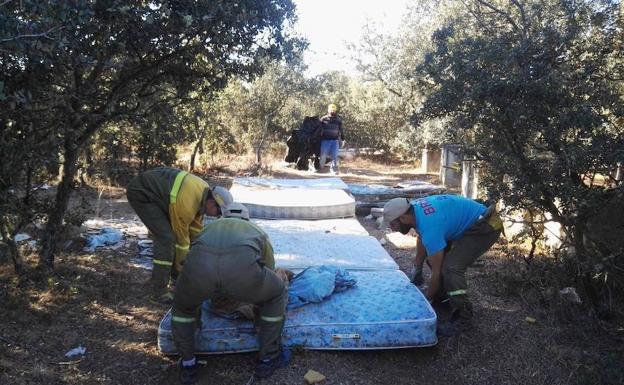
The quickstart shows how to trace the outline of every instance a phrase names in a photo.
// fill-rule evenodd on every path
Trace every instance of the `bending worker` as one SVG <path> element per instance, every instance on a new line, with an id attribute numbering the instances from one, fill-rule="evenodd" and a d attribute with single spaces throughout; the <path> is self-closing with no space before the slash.
<path id="1" fill-rule="evenodd" d="M 145 172 L 131 180 L 127 188 L 127 197 L 130 204 L 152 235 L 154 256 L 151 282 L 154 298 L 162 302 L 170 302 L 173 295 L 167 288 L 170 278 L 173 285 L 182 267 L 191 242 L 203 228 L 203 215 L 220 216 L 220 208 L 233 201 L 231 194 L 227 189 L 218 186 L 211 189 L 207 182 L 196 176 L 180 170 L 171 168 L 157 168 Z"/>
<path id="2" fill-rule="evenodd" d="M 180 367 L 180 379 L 183 384 L 190 384 L 195 382 L 197 378 L 195 351 L 195 329 L 199 323 L 196 317 L 200 315 L 200 306 L 205 299 L 226 298 L 258 305 L 260 314 L 259 351 L 260 360 L 255 370 L 255 376 L 259 378 L 268 377 L 277 369 L 285 366 L 288 362 L 288 351 L 281 351 L 281 334 L 283 329 L 286 300 L 286 291 L 283 281 L 274 272 L 274 259 L 272 245 L 266 233 L 256 225 L 248 221 L 249 213 L 246 207 L 239 203 L 232 203 L 224 208 L 223 217 L 207 225 L 195 241 L 187 258 L 185 266 L 177 283 L 172 310 L 172 328 L 174 343 L 181 356 Z"/>
<path id="3" fill-rule="evenodd" d="M 467 294 L 466 269 L 495 243 L 502 231 L 502 222 L 493 206 L 489 208 L 473 200 L 453 195 L 435 195 L 411 201 L 405 198 L 395 198 L 385 203 L 383 215 L 384 223 L 389 224 L 392 230 L 407 234 L 412 227 L 418 235 L 417 251 L 410 280 L 417 284 L 421 283 L 423 263 L 426 259 L 432 271 L 426 294 L 427 299 L 431 302 L 448 297 L 452 312 L 449 321 L 439 326 L 438 330 L 440 334 L 454 334 L 470 327 L 473 314 L 472 306 Z"/>

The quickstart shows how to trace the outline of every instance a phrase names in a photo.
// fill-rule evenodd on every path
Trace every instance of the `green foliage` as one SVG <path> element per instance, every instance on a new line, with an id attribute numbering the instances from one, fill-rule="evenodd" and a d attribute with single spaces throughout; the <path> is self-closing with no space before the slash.
<path id="1" fill-rule="evenodd" d="M 277 141 L 283 141 L 290 129 L 299 124 L 301 117 L 300 109 L 301 101 L 307 89 L 307 85 L 300 68 L 294 65 L 288 66 L 278 63 L 266 63 L 263 75 L 249 83 L 235 79 L 221 95 L 218 107 L 219 127 L 226 128 L 231 132 L 241 148 L 254 151 L 256 155 L 256 161 L 260 164 L 262 154 L 271 144 Z"/>
<path id="2" fill-rule="evenodd" d="M 420 74 L 413 70 L 423 62 L 427 51 L 432 47 L 431 34 L 449 18 L 457 12 L 458 2 L 448 1 L 431 1 L 427 0 L 413 3 L 404 16 L 398 32 L 393 35 L 385 35 L 378 32 L 375 25 L 366 25 L 361 42 L 351 47 L 360 72 L 367 89 L 374 90 L 376 97 L 364 99 L 365 107 L 360 109 L 361 113 L 377 116 L 386 116 L 385 121 L 369 124 L 363 118 L 360 126 L 371 131 L 366 137 L 375 138 L 380 135 L 379 141 L 368 145 L 401 154 L 407 157 L 419 156 L 417 151 L 427 146 L 437 146 L 446 142 L 444 119 L 426 121 L 416 125 L 411 124 L 412 115 L 421 109 L 425 90 L 419 85 Z M 380 86 L 386 93 L 379 91 Z"/>
<path id="3" fill-rule="evenodd" d="M 23 141 L 17 147 L 28 147 L 18 157 L 36 154 L 44 159 L 54 159 L 60 151 L 64 163 L 63 178 L 57 190 L 57 203 L 51 213 L 43 243 L 42 262 L 51 266 L 58 233 L 71 191 L 81 153 L 90 145 L 95 134 L 112 125 L 123 123 L 140 126 L 142 134 L 136 144 L 144 152 L 156 151 L 168 162 L 172 153 L 156 147 L 158 140 L 174 140 L 166 143 L 171 147 L 185 138 L 161 133 L 171 129 L 170 116 L 178 105 L 188 103 L 191 92 L 198 92 L 207 97 L 225 86 L 232 75 L 250 78 L 260 71 L 262 62 L 268 59 L 288 59 L 302 46 L 300 41 L 286 35 L 287 23 L 295 18 L 293 3 L 289 0 L 244 1 L 233 4 L 222 1 L 199 2 L 155 1 L 42 2 L 25 0 L 4 2 L 0 6 L 0 82 L 3 86 L 0 101 L 0 119 L 9 130 L 2 130 L 9 138 L 0 142 Z M 21 140 L 18 136 L 25 131 L 44 134 L 53 145 L 42 147 L 40 152 L 33 148 L 39 144 L 31 134 Z M 117 140 L 126 140 L 124 132 Z M 20 169 L 10 165 L 15 174 Z M 144 163 L 154 160 L 144 157 Z M 156 130 L 159 135 L 149 137 Z"/>
<path id="4" fill-rule="evenodd" d="M 510 208 L 536 208 L 547 213 L 564 227 L 569 242 L 575 246 L 577 259 L 583 274 L 590 275 L 596 256 L 621 255 L 623 251 L 599 241 L 600 235 L 590 230 L 587 223 L 610 200 L 611 192 L 607 189 L 614 182 L 608 179 L 617 162 L 623 159 L 624 133 L 621 81 L 624 77 L 624 63 L 622 59 L 622 26 L 617 3 L 608 1 L 588 2 L 531 1 L 521 2 L 475 1 L 469 3 L 468 8 L 433 35 L 434 48 L 418 69 L 427 98 L 422 112 L 415 117 L 418 123 L 430 118 L 448 118 L 448 134 L 455 142 L 464 144 L 467 154 L 474 156 L 484 164 L 483 183 L 493 198 L 502 198 Z M 607 177 L 606 183 L 596 183 L 598 175 Z M 587 237 L 598 237 L 590 244 L 586 241 Z"/>

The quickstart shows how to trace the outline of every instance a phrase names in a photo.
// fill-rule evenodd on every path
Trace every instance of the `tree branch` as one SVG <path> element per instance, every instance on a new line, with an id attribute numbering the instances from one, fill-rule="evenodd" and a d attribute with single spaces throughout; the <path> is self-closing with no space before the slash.
<path id="1" fill-rule="evenodd" d="M 523 6 L 517 1 L 519 0 L 510 0 L 510 2 L 518 8 L 520 12 L 522 20 L 523 28 L 524 33 L 527 34 L 527 24 L 526 13 Z"/>
<path id="2" fill-rule="evenodd" d="M 489 26 L 484 23 L 471 7 L 469 7 L 465 0 L 461 0 L 462 3 L 468 11 L 475 19 L 478 24 L 486 31 L 492 33 L 493 31 Z"/>
<path id="3" fill-rule="evenodd" d="M 514 29 L 519 30 L 521 30 L 520 29 L 508 13 L 498 8 L 486 1 L 482 0 L 476 0 L 478 3 L 484 6 L 501 15 L 512 25 Z"/>
<path id="4" fill-rule="evenodd" d="M 56 30 L 62 29 L 64 27 L 54 27 L 49 30 L 48 31 L 36 34 L 24 34 L 15 36 L 10 38 L 0 39 L 0 44 L 5 43 L 11 41 L 30 38 L 38 38 L 42 37 L 46 38 L 50 40 L 56 40 L 48 35 Z"/>

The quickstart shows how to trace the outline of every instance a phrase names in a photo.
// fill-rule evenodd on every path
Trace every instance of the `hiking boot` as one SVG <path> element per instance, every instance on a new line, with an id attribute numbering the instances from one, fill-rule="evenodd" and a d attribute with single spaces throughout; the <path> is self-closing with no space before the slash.
<path id="1" fill-rule="evenodd" d="M 171 306 L 173 302 L 173 294 L 170 290 L 160 295 L 151 295 L 148 300 L 152 303 L 160 305 Z"/>
<path id="2" fill-rule="evenodd" d="M 287 366 L 290 360 L 291 356 L 290 350 L 283 349 L 279 355 L 275 358 L 271 359 L 260 360 L 257 365 L 254 373 L 257 378 L 267 378 L 271 376 L 276 370 Z"/>
<path id="3" fill-rule="evenodd" d="M 456 336 L 464 332 L 468 331 L 473 328 L 472 320 L 467 318 L 458 317 L 454 315 L 452 315 L 450 320 L 444 322 L 438 323 L 436 332 L 440 336 L 445 337 L 449 337 Z"/>
<path id="4" fill-rule="evenodd" d="M 183 366 L 181 360 L 179 363 L 179 375 L 180 383 L 184 385 L 188 385 L 193 384 L 197 382 L 197 364 L 190 366 Z"/>

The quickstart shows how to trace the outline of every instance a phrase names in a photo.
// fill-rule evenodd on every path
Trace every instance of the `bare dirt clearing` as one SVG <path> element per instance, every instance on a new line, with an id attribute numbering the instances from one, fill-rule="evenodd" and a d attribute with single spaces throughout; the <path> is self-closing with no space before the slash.
<path id="1" fill-rule="evenodd" d="M 440 339 L 438 345 L 430 348 L 359 352 L 296 351 L 290 365 L 261 384 L 303 384 L 306 371 L 311 368 L 325 375 L 327 384 L 614 384 L 624 383 L 624 333 L 621 320 L 599 324 L 581 309 L 567 309 L 557 314 L 550 305 L 528 296 L 531 292 L 523 280 L 524 262 L 519 258 L 514 258 L 506 245 L 496 245 L 469 273 L 469 283 L 475 307 L 476 327 L 472 330 L 457 337 Z M 167 308 L 149 303 L 144 285 L 150 273 L 129 264 L 129 258 L 136 253 L 135 246 L 116 250 L 104 250 L 91 254 L 76 252 L 60 254 L 54 272 L 47 274 L 32 269 L 23 277 L 17 278 L 8 264 L 0 267 L 0 384 L 176 384 L 177 378 L 174 361 L 159 354 L 156 344 L 157 325 Z M 391 165 L 362 160 L 343 162 L 340 177 L 348 183 L 392 184 L 408 180 L 435 181 L 435 176 L 419 174 L 411 165 Z M 255 353 L 204 357 L 206 365 L 201 368 L 200 384 L 246 384 L 254 365 Z M 123 189 L 104 190 L 99 213 L 105 217 L 129 217 L 133 215 L 123 196 Z M 389 241 L 385 247 L 405 272 L 409 267 L 414 246 L 407 242 L 400 248 Z M 276 163 L 270 169 L 271 176 L 283 178 L 316 177 L 314 173 L 297 171 Z M 373 220 L 359 217 L 361 224 L 378 239 L 384 236 Z M 87 348 L 83 358 L 65 358 L 64 353 L 80 345 Z M 229 183 L 233 174 L 226 171 L 213 178 L 221 184 Z M 97 194 L 91 193 L 92 204 L 97 204 Z M 527 316 L 535 318 L 535 323 L 525 322 Z"/>

